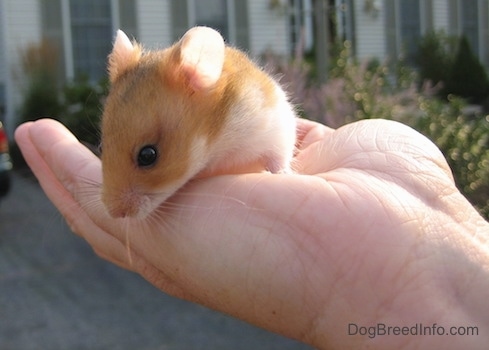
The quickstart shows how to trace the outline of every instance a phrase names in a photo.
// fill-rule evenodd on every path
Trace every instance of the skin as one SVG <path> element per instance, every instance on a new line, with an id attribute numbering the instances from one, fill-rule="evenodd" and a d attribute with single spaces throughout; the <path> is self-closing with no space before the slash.
<path id="1" fill-rule="evenodd" d="M 254 324 L 323 349 L 433 349 L 483 349 L 489 342 L 489 304 L 486 299 L 489 288 L 489 226 L 455 187 L 451 173 L 440 151 L 428 140 L 408 127 L 391 121 L 371 120 L 354 123 L 335 130 L 302 119 L 298 126 L 299 150 L 294 163 L 300 175 L 274 175 L 267 173 L 211 176 L 193 181 L 165 204 L 145 223 L 112 219 L 96 203 L 98 194 L 81 190 L 89 183 L 101 183 L 101 163 L 63 127 L 53 120 L 40 120 L 19 126 L 15 137 L 26 159 L 49 197 L 58 208 L 74 231 L 88 241 L 98 255 L 122 267 L 138 273 L 164 292 L 225 312 Z M 444 327 L 477 326 L 479 336 L 376 336 L 347 335 L 349 323 L 367 327 L 382 323 L 388 326 L 438 325 Z M 125 242 L 130 238 L 130 252 Z"/>

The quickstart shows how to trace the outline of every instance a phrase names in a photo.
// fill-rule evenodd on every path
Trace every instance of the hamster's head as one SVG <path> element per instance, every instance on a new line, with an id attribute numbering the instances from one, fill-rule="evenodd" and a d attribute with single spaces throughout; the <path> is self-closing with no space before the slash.
<path id="1" fill-rule="evenodd" d="M 131 43 L 123 32 L 118 32 L 109 61 L 109 74 L 111 89 L 105 105 L 102 120 L 102 167 L 103 177 L 101 198 L 111 217 L 132 217 L 143 218 L 152 212 L 194 176 L 204 169 L 208 159 L 208 147 L 219 131 L 223 123 L 216 108 L 219 99 L 221 71 L 223 67 L 225 48 L 223 39 L 215 30 L 203 27 L 197 27 L 188 31 L 180 41 L 168 49 L 152 52 L 143 52 L 139 45 Z"/>

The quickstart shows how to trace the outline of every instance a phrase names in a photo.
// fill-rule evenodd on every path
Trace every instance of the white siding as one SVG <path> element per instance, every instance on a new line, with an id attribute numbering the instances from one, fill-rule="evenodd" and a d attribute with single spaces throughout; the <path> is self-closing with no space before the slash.
<path id="1" fill-rule="evenodd" d="M 41 23 L 39 1 L 35 0 L 2 0 L 2 6 L 1 20 L 3 26 L 5 58 L 4 62 L 6 71 L 5 79 L 6 87 L 6 99 L 7 105 L 6 118 L 8 130 L 11 133 L 16 122 L 14 119 L 22 100 L 22 89 L 25 85 L 25 76 L 20 65 L 22 52 L 31 44 L 39 43 L 41 39 Z"/>
<path id="2" fill-rule="evenodd" d="M 443 29 L 447 34 L 449 27 L 449 12 L 447 0 L 433 0 L 433 21 L 434 29 L 437 30 Z"/>
<path id="3" fill-rule="evenodd" d="M 269 9 L 268 1 L 258 0 L 248 0 L 248 7 L 250 53 L 253 55 L 259 55 L 268 50 L 272 50 L 278 54 L 283 55 L 287 55 L 289 51 L 288 36 L 288 19 L 286 13 L 274 11 Z M 169 46 L 172 42 L 172 35 L 171 0 L 136 0 L 136 7 L 139 39 L 147 48 L 161 48 Z"/>
<path id="4" fill-rule="evenodd" d="M 288 55 L 289 51 L 288 44 L 289 39 L 288 34 L 287 16 L 284 12 L 269 10 L 269 1 L 257 0 L 248 0 L 248 7 L 250 53 L 254 56 L 258 56 L 268 50 L 271 50 L 277 54 L 282 55 Z"/>
<path id="5" fill-rule="evenodd" d="M 172 36 L 170 0 L 136 0 L 136 8 L 139 40 L 148 48 L 153 49 L 166 47 L 172 44 Z"/>
<path id="6" fill-rule="evenodd" d="M 386 56 L 386 42 L 384 12 L 384 7 L 380 6 L 380 11 L 374 16 L 364 11 L 364 0 L 354 0 L 354 6 L 356 34 L 356 54 L 359 59 L 367 59 L 375 57 L 381 59 Z"/>

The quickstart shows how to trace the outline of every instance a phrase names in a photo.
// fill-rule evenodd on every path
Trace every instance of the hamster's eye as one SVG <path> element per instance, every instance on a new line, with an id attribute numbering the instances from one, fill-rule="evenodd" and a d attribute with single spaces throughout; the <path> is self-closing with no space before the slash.
<path id="1" fill-rule="evenodd" d="M 137 157 L 137 162 L 139 167 L 148 167 L 153 165 L 156 161 L 158 156 L 158 153 L 155 145 L 146 145 L 141 148 Z"/>

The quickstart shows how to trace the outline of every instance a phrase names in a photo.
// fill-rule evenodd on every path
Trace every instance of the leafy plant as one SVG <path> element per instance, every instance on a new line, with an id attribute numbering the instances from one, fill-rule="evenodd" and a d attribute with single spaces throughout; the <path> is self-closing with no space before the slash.
<path id="1" fill-rule="evenodd" d="M 489 92 L 489 80 L 485 69 L 478 58 L 474 53 L 466 37 L 459 38 L 447 36 L 442 30 L 438 32 L 429 32 L 421 39 L 416 60 L 421 83 L 428 81 L 435 85 L 439 85 L 438 95 L 442 98 L 446 99 L 450 94 L 465 98 L 470 103 L 483 104 L 487 103 Z"/>
<path id="2" fill-rule="evenodd" d="M 62 86 L 59 82 L 57 74 L 57 49 L 47 41 L 43 41 L 39 44 L 28 46 L 22 55 L 22 65 L 26 78 L 26 84 L 24 90 L 24 100 L 19 112 L 18 123 L 46 117 L 57 119 L 69 128 L 79 140 L 90 146 L 94 149 L 99 143 L 98 121 L 102 112 L 102 105 L 108 89 L 108 82 L 104 80 L 94 84 L 85 77 L 80 77 Z M 13 159 L 16 167 L 25 167 L 25 162 L 18 147 L 14 144 L 11 149 Z"/>
<path id="3" fill-rule="evenodd" d="M 102 111 L 103 102 L 108 92 L 108 81 L 105 79 L 96 84 L 91 83 L 87 77 L 80 76 L 74 81 L 66 85 L 62 91 L 63 101 L 63 112 L 60 117 L 60 121 L 70 129 L 77 138 L 93 146 L 99 145 L 99 122 Z"/>
<path id="4" fill-rule="evenodd" d="M 449 74 L 452 68 L 454 62 L 457 45 L 457 40 L 453 37 L 447 36 L 444 31 L 431 31 L 421 38 L 415 59 L 415 63 L 418 68 L 419 77 L 421 82 L 429 81 L 434 85 L 441 85 L 439 97 L 446 98 L 447 94 L 443 88 L 449 79 Z"/>
<path id="5" fill-rule="evenodd" d="M 446 89 L 446 94 L 453 94 L 465 98 L 470 102 L 480 104 L 488 98 L 489 92 L 489 80 L 485 69 L 473 52 L 466 37 L 465 36 L 460 39 L 459 47 L 449 74 Z"/>
<path id="6" fill-rule="evenodd" d="M 281 81 L 291 95 L 294 102 L 298 102 L 301 107 L 301 115 L 334 127 L 360 119 L 380 118 L 397 120 L 413 127 L 431 139 L 443 152 L 451 168 L 458 187 L 485 217 L 489 219 L 489 118 L 481 115 L 469 115 L 465 111 L 466 103 L 462 99 L 451 96 L 447 99 L 441 99 L 436 96 L 437 90 L 427 83 L 420 84 L 418 75 L 400 62 L 393 65 L 381 64 L 377 62 L 358 62 L 348 57 L 347 46 L 337 59 L 330 73 L 330 80 L 321 86 L 308 81 L 309 66 L 301 62 L 284 63 L 277 60 L 272 62 L 275 66 L 274 71 L 282 77 Z"/>
<path id="7" fill-rule="evenodd" d="M 30 45 L 22 55 L 22 68 L 27 77 L 27 83 L 24 89 L 24 102 L 19 112 L 21 122 L 49 116 L 56 117 L 61 110 L 61 104 L 59 98 L 59 91 L 56 73 L 56 67 L 58 59 L 58 54 L 56 48 L 48 41 L 44 40 L 39 45 Z"/>
<path id="8" fill-rule="evenodd" d="M 437 99 L 423 99 L 420 106 L 422 111 L 414 118 L 407 118 L 406 122 L 434 141 L 444 154 L 452 170 L 457 186 L 488 220 L 489 216 L 489 117 L 467 115 L 464 111 L 465 103 L 462 99 L 451 96 L 448 104 Z"/>

